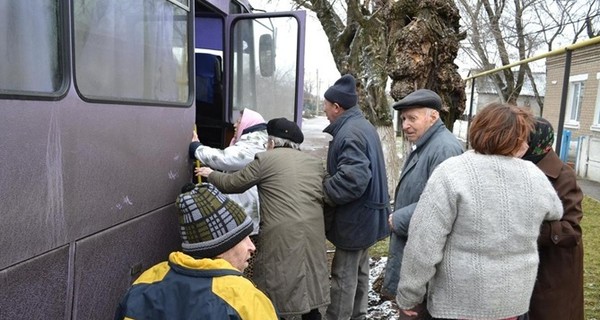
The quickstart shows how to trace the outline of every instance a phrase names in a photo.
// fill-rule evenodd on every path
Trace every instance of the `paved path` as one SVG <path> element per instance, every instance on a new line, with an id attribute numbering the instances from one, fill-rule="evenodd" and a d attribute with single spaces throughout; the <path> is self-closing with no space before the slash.
<path id="1" fill-rule="evenodd" d="M 582 189 L 584 194 L 597 200 L 600 201 L 600 183 L 595 181 L 584 179 L 578 179 L 578 183 L 581 188 Z"/>

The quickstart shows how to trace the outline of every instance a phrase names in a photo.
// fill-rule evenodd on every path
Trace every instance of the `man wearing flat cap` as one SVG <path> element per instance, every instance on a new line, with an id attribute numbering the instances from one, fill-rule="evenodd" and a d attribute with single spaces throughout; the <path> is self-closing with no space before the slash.
<path id="1" fill-rule="evenodd" d="M 326 312 L 326 319 L 333 320 L 344 319 L 365 319 L 367 313 L 369 274 L 369 263 L 368 248 L 378 241 L 389 236 L 389 228 L 387 220 L 390 210 L 385 164 L 379 135 L 373 125 L 366 119 L 357 105 L 356 83 L 352 75 L 347 74 L 341 77 L 325 93 L 324 111 L 331 124 L 323 130 L 333 136 L 328 149 L 327 167 L 328 175 L 323 183 L 326 201 L 329 206 L 326 217 L 328 221 L 326 234 L 328 240 L 336 246 L 331 269 L 331 303 Z"/>
<path id="2" fill-rule="evenodd" d="M 412 146 L 410 155 L 405 159 L 399 182 L 395 191 L 394 210 L 388 219 L 393 233 L 390 239 L 388 260 L 386 265 L 384 281 L 381 294 L 384 298 L 394 300 L 398 284 L 404 248 L 407 240 L 409 223 L 420 196 L 430 176 L 438 164 L 451 157 L 461 154 L 463 150 L 462 144 L 458 140 L 445 126 L 438 115 L 442 108 L 441 98 L 433 91 L 426 89 L 420 89 L 413 92 L 391 106 L 401 114 L 403 134 Z"/>
<path id="3" fill-rule="evenodd" d="M 304 139 L 303 133 L 295 122 L 282 118 L 276 118 L 267 122 L 268 141 L 266 147 L 267 151 L 256 154 L 255 159 L 242 170 L 230 174 L 213 171 L 206 166 L 196 171 L 224 192 L 229 193 L 242 192 L 257 184 L 259 193 L 261 230 L 258 236 L 259 248 L 256 252 L 253 279 L 257 286 L 270 297 L 277 310 L 282 317 L 302 315 L 303 320 L 321 320 L 319 309 L 329 304 L 329 283 L 323 213 L 323 190 L 322 183 L 325 173 L 321 160 L 299 150 L 300 145 Z"/>

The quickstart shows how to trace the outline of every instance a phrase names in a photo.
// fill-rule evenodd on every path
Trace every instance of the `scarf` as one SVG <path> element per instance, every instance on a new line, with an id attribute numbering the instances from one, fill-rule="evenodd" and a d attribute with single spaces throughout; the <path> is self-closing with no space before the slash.
<path id="1" fill-rule="evenodd" d="M 525 154 L 522 158 L 537 164 L 552 148 L 554 140 L 554 134 L 552 126 L 546 119 L 540 117 L 536 117 L 535 129 L 531 132 L 528 143 L 529 147 Z"/>

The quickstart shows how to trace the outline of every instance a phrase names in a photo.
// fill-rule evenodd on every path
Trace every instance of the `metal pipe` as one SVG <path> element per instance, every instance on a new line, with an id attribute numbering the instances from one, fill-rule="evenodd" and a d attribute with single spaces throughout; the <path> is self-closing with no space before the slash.
<path id="1" fill-rule="evenodd" d="M 557 130 L 556 145 L 556 149 L 555 151 L 559 156 L 561 153 L 562 137 L 566 110 L 567 98 L 569 86 L 569 81 L 571 65 L 572 55 L 572 50 L 567 50 L 565 54 L 565 64 L 563 78 L 561 97 L 560 108 Z"/>
<path id="2" fill-rule="evenodd" d="M 465 149 L 469 150 L 469 133 L 471 120 L 472 116 L 474 100 L 475 84 L 476 79 L 471 79 L 472 83 L 471 84 L 471 94 L 469 107 L 469 111 L 467 117 L 467 133 L 465 139 Z"/>

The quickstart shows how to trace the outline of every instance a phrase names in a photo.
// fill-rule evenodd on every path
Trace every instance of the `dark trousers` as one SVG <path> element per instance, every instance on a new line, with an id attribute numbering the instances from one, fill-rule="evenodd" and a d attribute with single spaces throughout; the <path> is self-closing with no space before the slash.
<path id="1" fill-rule="evenodd" d="M 312 309 L 311 311 L 307 313 L 302 315 L 302 320 L 321 320 L 322 318 L 320 313 L 318 309 Z"/>
<path id="2" fill-rule="evenodd" d="M 529 320 L 529 317 L 527 313 L 518 317 L 518 320 Z M 450 319 L 434 318 L 431 319 L 434 320 L 450 320 Z"/>
<path id="3" fill-rule="evenodd" d="M 322 318 L 320 313 L 318 309 L 313 309 L 307 313 L 301 315 L 301 319 L 304 320 L 321 320 Z M 282 317 L 278 318 L 281 320 L 285 320 L 286 319 Z"/>

